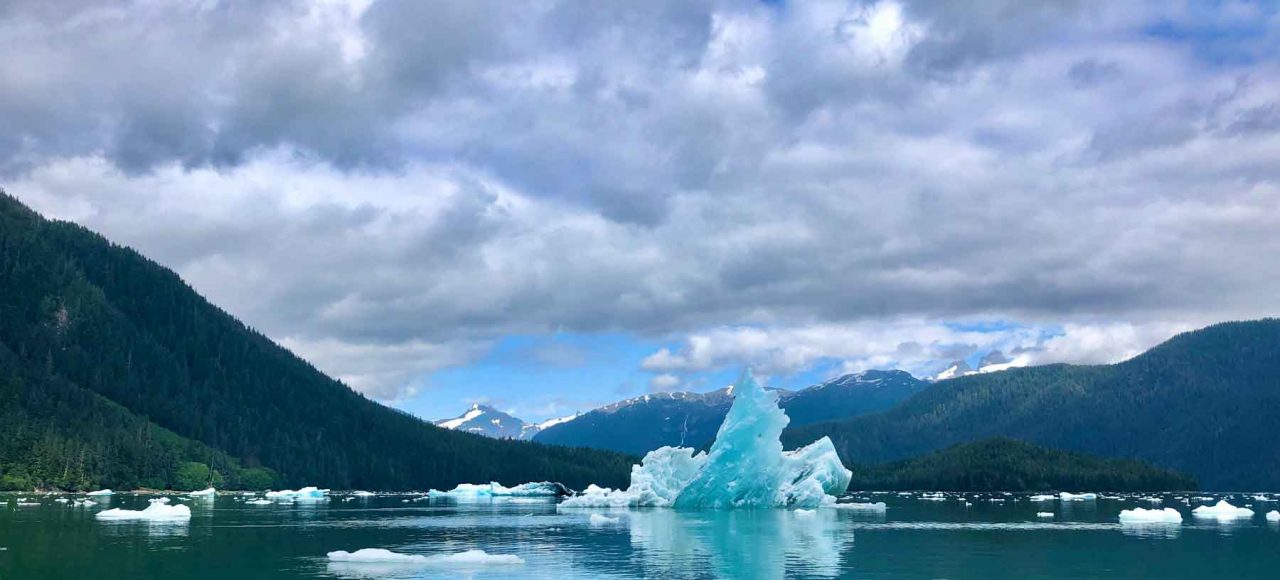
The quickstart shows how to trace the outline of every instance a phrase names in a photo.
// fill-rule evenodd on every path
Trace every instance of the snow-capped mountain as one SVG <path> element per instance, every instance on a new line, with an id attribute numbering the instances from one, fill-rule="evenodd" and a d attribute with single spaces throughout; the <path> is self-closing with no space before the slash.
<path id="1" fill-rule="evenodd" d="M 982 357 L 979 361 L 977 370 L 973 368 L 964 360 L 953 361 L 947 368 L 930 378 L 935 381 L 982 373 L 996 372 L 1027 365 L 1029 361 L 1025 355 L 1016 356 L 1012 359 L 1008 357 L 1000 350 L 993 350 Z"/>
<path id="2" fill-rule="evenodd" d="M 587 412 L 570 423 L 545 430 L 534 439 L 539 442 L 610 449 L 639 455 L 665 445 L 684 446 L 700 446 L 714 436 L 732 402 L 732 387 L 703 393 L 679 392 L 655 393 L 627 399 Z M 886 409 L 921 389 L 926 383 L 903 371 L 873 371 L 842 376 L 798 391 L 779 390 L 779 402 L 790 418 L 792 426 L 870 413 Z"/>
<path id="3" fill-rule="evenodd" d="M 454 418 L 435 421 L 434 424 L 444 428 L 469 432 L 494 438 L 529 440 L 543 429 L 573 420 L 577 415 L 551 419 L 540 423 L 530 423 L 487 405 L 474 404 L 464 413 Z"/>

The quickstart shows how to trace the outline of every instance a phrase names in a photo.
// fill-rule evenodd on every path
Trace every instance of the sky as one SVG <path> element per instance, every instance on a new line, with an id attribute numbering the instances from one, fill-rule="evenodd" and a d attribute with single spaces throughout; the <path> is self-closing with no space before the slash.
<path id="1" fill-rule="evenodd" d="M 1183 331 L 1215 322 L 1278 315 L 1280 269 L 1280 8 L 1273 2 L 1025 2 L 1013 0 L 738 1 L 116 0 L 73 2 L 0 1 L 0 187 L 47 216 L 80 223 L 173 269 L 211 301 L 369 397 L 429 418 L 449 417 L 482 400 L 531 421 L 560 416 L 651 391 L 718 389 L 748 365 L 777 387 L 800 387 L 847 372 L 896 367 L 924 376 L 998 348 L 1021 363 L 1116 363 Z"/>

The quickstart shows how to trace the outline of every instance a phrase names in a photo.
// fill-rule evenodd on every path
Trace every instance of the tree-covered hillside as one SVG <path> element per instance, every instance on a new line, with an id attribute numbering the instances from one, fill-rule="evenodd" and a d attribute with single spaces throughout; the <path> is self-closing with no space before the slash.
<path id="1" fill-rule="evenodd" d="M 1164 491 L 1197 489 L 1195 481 L 1185 476 L 1132 460 L 1100 458 L 1084 454 L 1044 448 L 1006 438 L 994 438 L 976 442 L 957 445 L 916 458 L 867 467 L 854 466 L 850 490 L 1015 491 L 1085 490 L 1090 491 Z"/>
<path id="2" fill-rule="evenodd" d="M 509 484 L 533 480 L 556 480 L 571 486 L 625 484 L 632 458 L 615 453 L 495 440 L 439 428 L 366 399 L 204 300 L 175 274 L 140 255 L 73 224 L 45 220 L 10 197 L 0 194 L 0 415 L 6 419 L 0 427 L 0 477 L 29 478 L 39 485 L 78 487 L 174 484 L 181 463 L 201 460 L 229 473 L 241 468 L 269 467 L 280 485 L 315 484 L 337 488 L 416 489 L 447 486 L 466 481 L 498 481 Z"/>
<path id="3" fill-rule="evenodd" d="M 1129 361 L 1113 365 L 1086 366 L 1052 365 L 961 377 L 940 382 L 885 413 L 800 427 L 784 432 L 784 442 L 793 447 L 825 435 L 831 437 L 846 464 L 863 464 L 907 458 L 948 446 L 995 436 L 1006 436 L 1046 446 L 1109 457 L 1138 459 L 1194 477 L 1203 488 L 1245 490 L 1280 489 L 1280 320 L 1223 323 L 1178 336 Z"/>

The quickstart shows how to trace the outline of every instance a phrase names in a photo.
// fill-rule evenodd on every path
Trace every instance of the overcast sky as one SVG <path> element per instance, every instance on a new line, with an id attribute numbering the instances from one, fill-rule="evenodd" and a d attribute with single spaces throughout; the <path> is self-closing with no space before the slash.
<path id="1" fill-rule="evenodd" d="M 811 2 L 583 1 L 8 1 L 0 2 L 0 185 L 45 215 L 76 221 L 170 266 L 209 299 L 360 391 L 430 418 L 457 414 L 471 400 L 486 400 L 536 420 L 655 390 L 711 389 L 748 364 L 780 386 L 797 386 L 845 371 L 897 367 L 924 375 L 998 347 L 1025 362 L 1116 362 L 1195 325 L 1280 314 L 1280 12 L 1272 2 L 815 1 Z"/>

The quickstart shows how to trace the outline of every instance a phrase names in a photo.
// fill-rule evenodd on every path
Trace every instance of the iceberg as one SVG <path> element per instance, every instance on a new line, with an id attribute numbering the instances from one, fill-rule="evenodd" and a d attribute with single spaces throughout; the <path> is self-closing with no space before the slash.
<path id="1" fill-rule="evenodd" d="M 88 496 L 111 496 L 114 492 L 109 489 L 101 489 L 103 490 L 92 491 L 85 494 Z"/>
<path id="2" fill-rule="evenodd" d="M 1058 497 L 1063 501 L 1093 501 L 1097 499 L 1097 495 L 1094 493 L 1073 494 L 1068 492 L 1061 492 Z"/>
<path id="3" fill-rule="evenodd" d="M 339 551 L 329 552 L 327 556 L 330 562 L 386 564 L 455 565 L 473 566 L 478 565 L 518 565 L 524 563 L 523 559 L 515 555 L 505 555 L 489 554 L 482 550 L 475 549 L 453 554 L 444 554 L 428 556 L 397 553 L 389 550 L 377 548 L 365 548 L 353 552 Z"/>
<path id="4" fill-rule="evenodd" d="M 1266 513 L 1265 517 L 1267 522 L 1280 522 L 1280 511 L 1274 510 Z"/>
<path id="5" fill-rule="evenodd" d="M 300 501 L 317 501 L 327 499 L 328 490 L 310 486 L 295 490 L 291 490 L 269 491 L 265 494 L 266 498 L 270 499 Z"/>
<path id="6" fill-rule="evenodd" d="M 1224 500 L 1219 500 L 1214 506 L 1200 506 L 1191 511 L 1195 517 L 1210 518 L 1215 518 L 1219 520 L 1227 520 L 1252 517 L 1255 513 L 1251 509 L 1234 506 Z"/>
<path id="7" fill-rule="evenodd" d="M 188 495 L 189 497 L 210 498 L 214 497 L 216 494 L 216 488 L 210 487 L 203 490 L 190 492 Z"/>
<path id="8" fill-rule="evenodd" d="M 594 526 L 599 525 L 613 524 L 619 522 L 619 518 L 606 516 L 596 513 L 592 513 L 589 518 L 589 523 Z"/>
<path id="9" fill-rule="evenodd" d="M 1119 515 L 1119 519 L 1121 523 L 1181 523 L 1183 518 L 1180 512 L 1174 508 L 1154 509 L 1135 508 L 1135 509 L 1122 510 Z"/>
<path id="10" fill-rule="evenodd" d="M 568 494 L 568 490 L 562 484 L 551 482 L 539 482 L 527 483 L 508 488 L 496 482 L 492 482 L 488 484 L 460 484 L 450 491 L 428 490 L 428 497 L 471 498 L 516 497 L 556 497 Z"/>
<path id="11" fill-rule="evenodd" d="M 780 435 L 790 420 L 778 405 L 778 392 L 764 390 L 748 370 L 732 389 L 734 400 L 708 452 L 701 453 L 689 448 L 665 447 L 650 452 L 632 470 L 630 487 L 625 491 L 591 486 L 584 492 L 561 503 L 559 507 L 635 507 L 716 508 L 771 507 L 811 508 L 835 503 L 835 497 L 846 491 L 852 475 L 842 464 L 830 439 L 824 437 L 807 446 L 788 452 L 783 451 Z"/>
<path id="12" fill-rule="evenodd" d="M 160 521 L 183 521 L 191 519 L 191 513 L 189 507 L 182 505 L 169 505 L 159 502 L 152 502 L 143 510 L 128 510 L 117 508 L 106 510 L 95 514 L 96 518 L 102 520 L 137 520 Z"/>
<path id="13" fill-rule="evenodd" d="M 835 503 L 830 506 L 834 508 L 843 510 L 869 512 L 875 512 L 882 513 L 887 511 L 887 506 L 885 502 L 863 503 L 855 503 Z"/>

